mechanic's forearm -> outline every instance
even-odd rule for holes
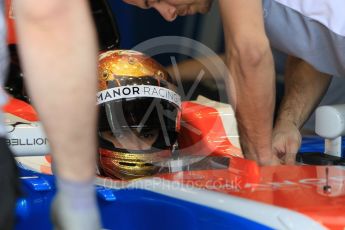
[[[311,65],[300,59],[293,57],[289,57],[286,65],[285,82],[285,91],[283,99],[280,106],[277,119],[276,124],[283,122],[290,122],[300,129],[319,103],[326,92],[331,80],[331,76],[320,72],[314,69]]]
[[[64,178],[77,181],[86,181],[94,177],[96,148],[96,114],[95,99],[97,79],[97,41],[87,0],[79,0],[75,1],[65,0],[20,0],[15,2],[16,25],[19,41],[19,49],[22,60],[23,68],[28,87],[29,93],[44,125],[51,147],[58,174]],[[44,65],[40,63],[50,63]]]
[[[219,6],[222,18],[225,37],[226,48],[227,64],[230,70],[233,87],[229,86],[230,92],[233,99],[237,117],[241,146],[246,157],[251,158],[262,164],[275,164],[279,163],[272,153],[272,137],[273,113],[275,98],[275,82],[272,53],[269,44],[268,39],[265,33],[262,5],[262,0],[256,0],[247,1],[239,0],[219,0]]]
[[[245,58],[237,57],[237,54],[231,56],[234,52],[230,50],[230,60],[228,61],[231,74],[234,80],[235,92],[236,97],[234,101],[234,104],[236,111],[241,144],[243,152],[250,158],[253,158],[260,163],[265,164],[269,163],[272,157],[272,139],[273,113],[275,101],[275,83],[272,54],[267,43],[262,54],[258,56],[259,58],[253,62]]]

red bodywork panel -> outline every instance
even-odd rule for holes
[[[329,167],[329,180],[328,184],[332,190],[328,192],[323,189],[326,184],[325,166],[282,166],[258,167],[247,160],[239,161],[235,157],[231,159],[239,168],[235,167],[231,162],[228,170],[217,170],[197,171],[181,172],[173,174],[161,175],[163,178],[206,189],[220,192],[266,203],[272,205],[287,208],[304,214],[326,226],[333,229],[344,229],[345,223],[345,191],[344,187],[345,177],[345,170],[332,166]]]
[[[241,150],[233,145],[228,138],[228,137],[224,128],[222,120],[217,109],[192,102],[183,102],[181,112],[182,110],[181,121],[182,121],[181,130],[178,141],[182,154],[187,155],[199,155],[222,156],[242,156]]]
[[[5,14],[7,25],[7,40],[8,44],[15,44],[17,43],[15,29],[14,16],[15,18],[13,9],[12,0],[6,0],[5,3]]]
[[[31,122],[38,121],[38,116],[36,112],[31,105],[23,101],[10,97],[8,103],[3,107],[3,111],[6,113],[9,113]]]

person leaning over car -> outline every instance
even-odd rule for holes
[[[299,130],[312,112],[324,94],[331,80],[331,75],[340,76],[345,74],[345,21],[342,11],[345,7],[345,2],[341,0],[320,0],[316,5],[314,0],[253,0],[249,1],[237,0],[219,0],[220,12],[223,22],[226,46],[226,62],[231,74],[231,81],[235,90],[231,95],[236,104],[236,112],[242,149],[246,157],[255,160],[262,165],[293,164],[295,160],[295,156],[301,143],[301,136]],[[273,115],[275,100],[274,72],[271,46],[290,55],[287,65],[288,69],[285,80],[286,84],[285,94],[275,124],[273,124]],[[129,2],[140,6],[139,2],[144,2],[147,7],[164,3],[176,8],[176,12],[170,15],[171,19],[178,15],[204,13],[209,10],[213,0],[149,0],[145,1],[137,0],[132,0]]]

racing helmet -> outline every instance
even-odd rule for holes
[[[98,134],[99,138],[99,171],[106,176],[122,179],[132,179],[140,177],[153,175],[159,171],[161,163],[171,158],[173,148],[176,142],[180,128],[181,106],[181,99],[177,92],[177,87],[175,81],[160,64],[153,59],[139,52],[127,50],[113,50],[99,54],[98,76],[99,88],[97,95],[97,104],[99,108]]]

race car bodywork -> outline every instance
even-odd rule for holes
[[[286,229],[343,229],[345,225],[345,186],[345,169],[339,166],[319,166],[305,165],[260,167],[254,162],[243,158],[240,150],[233,111],[229,105],[216,102],[202,98],[194,102],[184,102],[182,117],[179,158],[169,161],[169,171],[150,177],[128,181],[124,181],[97,176],[96,186],[103,223],[106,229],[225,229],[231,228]],[[26,194],[18,203],[18,220],[17,229],[24,229],[29,224],[35,224],[37,230],[51,227],[49,220],[49,206],[55,190],[51,167],[51,159],[47,156],[49,144],[30,156],[16,157],[22,173],[23,188]],[[35,111],[27,104],[13,98],[5,108],[9,133],[9,143],[14,151],[19,150],[13,144],[13,138],[19,139],[20,130],[40,126]],[[29,145],[30,142],[18,141],[21,155],[30,155],[30,151],[38,146]],[[40,129],[41,133],[40,139],[45,137]],[[14,126],[18,119],[21,123]],[[16,131],[18,136],[12,136]]]

